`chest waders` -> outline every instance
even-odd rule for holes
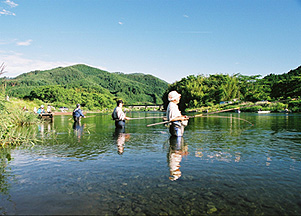
[[[115,120],[115,127],[118,128],[124,128],[125,126],[125,120]]]
[[[181,121],[175,121],[171,122],[171,123],[169,127],[169,131],[172,136],[176,136],[179,137],[183,136],[184,132],[184,126]]]

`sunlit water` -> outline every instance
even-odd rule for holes
[[[173,139],[169,137],[168,128],[163,125],[149,127],[145,125],[161,121],[161,119],[144,119],[127,121],[125,133],[116,132],[110,115],[90,114],[90,118],[82,119],[81,125],[74,127],[70,116],[55,116],[54,122],[38,125],[36,129],[41,137],[45,137],[46,143],[9,150],[1,150],[0,189],[0,214],[15,214],[30,215],[34,214],[111,215],[275,215],[301,215],[301,167],[300,160],[301,130],[300,126],[301,114],[230,114],[220,115],[225,118],[210,117],[190,119],[183,138]],[[127,113],[132,117],[157,116],[161,113]],[[231,116],[245,119],[252,122],[254,126],[242,120],[226,118]]]

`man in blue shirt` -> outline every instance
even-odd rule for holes
[[[82,110],[80,108],[80,104],[77,104],[75,109],[73,111],[73,117],[75,122],[79,122],[81,117],[85,118],[85,117],[82,112]]]
[[[46,112],[44,110],[44,105],[41,105],[41,106],[37,111],[38,114],[41,115]]]

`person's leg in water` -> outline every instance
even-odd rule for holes
[[[176,121],[174,123],[173,121],[171,125],[170,126],[169,131],[172,136],[176,136],[179,137],[183,136],[184,132],[184,126],[180,123],[182,122]]]
[[[124,131],[125,125],[125,121],[124,120],[122,121],[115,121],[115,127],[119,129],[123,129]]]

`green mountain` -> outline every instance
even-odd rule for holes
[[[301,95],[301,66],[299,66],[299,67],[293,70],[291,70],[287,73],[281,74],[279,75],[271,74],[263,78],[264,83],[270,83],[271,89],[271,97],[274,98],[285,98],[289,97],[293,98],[300,97]]]
[[[22,74],[14,78],[6,80],[6,92],[11,96],[22,98],[27,98],[32,99],[36,98],[51,103],[58,102],[71,104],[82,99],[81,103],[85,105],[89,102],[87,97],[90,97],[90,100],[100,100],[96,103],[92,106],[103,106],[99,97],[106,98],[106,100],[114,101],[116,99],[122,99],[129,104],[142,104],[149,103],[162,104],[162,96],[168,87],[168,83],[151,75],[141,74],[143,73],[126,74],[118,72],[116,73],[112,73],[85,65],[81,64],[72,66],[66,67],[59,67],[54,69],[42,71],[34,71]],[[68,94],[67,98],[64,94]],[[1,82],[4,82],[3,77]]]

